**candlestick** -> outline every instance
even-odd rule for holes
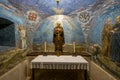
[[[75,54],[75,42],[73,42],[73,51]]]
[[[44,42],[45,51],[46,53],[46,42]]]

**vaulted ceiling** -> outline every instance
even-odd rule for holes
[[[7,0],[10,2],[15,6],[17,7],[21,7],[23,9],[22,7],[26,8],[24,7],[26,6],[33,7],[38,10],[44,12],[45,14],[52,15],[54,14],[53,8],[56,8],[57,6],[56,0]],[[89,7],[89,6],[94,4],[98,1],[100,0],[61,0],[59,4],[59,8],[63,8],[64,12],[63,14],[67,15],[68,14],[76,10],[81,8],[85,8]]]

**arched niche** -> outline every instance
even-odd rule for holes
[[[53,31],[55,23],[56,22],[58,21],[62,23],[62,26],[64,30],[65,43],[69,44],[70,42],[70,44],[74,42],[79,43],[84,43],[84,35],[81,27],[79,22],[76,20],[71,18],[71,17],[64,15],[53,15],[55,16],[51,16],[45,19],[40,22],[40,26],[38,27],[34,33],[33,42],[35,44],[41,44],[45,42],[49,43],[53,43]]]
[[[0,17],[0,46],[6,46],[15,47],[15,43],[16,45],[15,40],[15,27],[14,22],[11,21],[5,18]]]

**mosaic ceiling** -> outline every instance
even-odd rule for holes
[[[57,7],[57,5],[56,0],[7,0],[11,3],[13,3],[11,4],[17,7],[21,7],[20,8],[24,6],[24,8],[23,8],[24,10],[26,5],[28,8],[28,6],[33,8],[33,7],[38,10],[44,12],[46,14],[50,15],[54,14],[54,13],[53,9]],[[93,5],[98,1],[100,0],[61,0],[59,4],[59,8],[61,8],[65,11],[62,13],[66,15],[80,8],[86,8],[90,6],[91,5]]]

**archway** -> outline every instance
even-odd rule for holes
[[[15,47],[15,27],[14,22],[11,21],[7,19],[0,17],[0,46],[6,46]]]

